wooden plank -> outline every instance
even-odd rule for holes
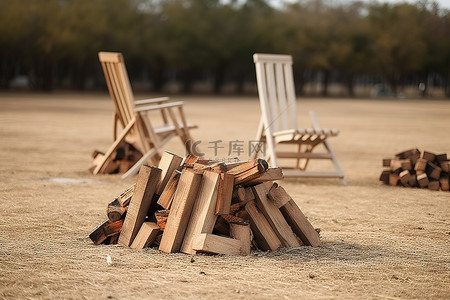
[[[428,184],[428,189],[437,191],[438,190],[440,189],[440,182],[437,180],[430,180]]]
[[[321,244],[320,238],[318,233],[304,215],[294,200],[290,199],[285,205],[280,208],[280,210],[288,223],[297,236],[300,238],[305,245],[316,247]]]
[[[95,245],[99,245],[109,237],[117,234],[120,232],[123,225],[123,220],[119,220],[115,222],[109,222],[109,220],[106,220],[89,234],[89,238],[92,240]]]
[[[268,169],[268,165],[266,161],[261,159],[256,159],[258,160],[251,161],[247,163],[236,167],[227,172],[234,175],[235,181],[235,185],[242,184],[247,182],[252,181],[258,178]],[[244,171],[240,172],[242,169],[246,169]]]
[[[436,160],[436,155],[433,153],[429,151],[423,151],[420,156],[421,158],[431,162],[434,162],[435,158]]]
[[[183,158],[172,153],[168,152],[164,152],[159,163],[158,168],[162,170],[161,175],[161,179],[157,186],[157,189],[156,194],[161,195],[173,173],[173,172],[179,168],[183,159]]]
[[[420,186],[418,187],[424,188],[428,187],[429,181],[429,180],[426,174],[425,173],[417,175],[417,184]]]
[[[269,168],[259,177],[252,180],[244,183],[243,185],[245,186],[249,186],[254,185],[268,181],[272,181],[281,180],[284,178],[283,173],[281,168]]]
[[[389,184],[389,178],[391,171],[389,170],[384,170],[380,175],[379,180],[386,184]]]
[[[262,173],[268,169],[268,165],[266,161],[262,159],[255,159],[250,161],[237,165],[226,172],[229,174],[236,175],[249,171],[255,167],[259,168],[260,172]]]
[[[442,170],[443,171],[447,173],[450,173],[450,161],[442,161],[441,163],[440,161],[440,166]]]
[[[395,173],[390,173],[389,176],[389,184],[393,186],[399,185],[398,184],[399,181],[400,177],[399,179],[399,174]]]
[[[297,247],[302,245],[286,221],[279,209],[268,199],[267,195],[269,190],[267,186],[262,184],[252,187],[256,198],[256,203],[258,207],[262,212],[284,246],[289,247]]]
[[[250,222],[251,228],[253,232],[255,241],[260,249],[265,251],[270,250],[274,251],[278,249],[282,244],[280,240],[264,216],[259,210],[256,206],[254,201],[251,201],[246,204],[245,209],[248,214],[250,218]]]
[[[165,187],[157,202],[159,205],[166,209],[169,209],[172,203],[173,197],[177,188],[178,183],[181,173],[180,171],[176,170],[174,170]]]
[[[283,206],[292,199],[288,193],[284,190],[284,188],[275,183],[274,183],[272,187],[270,188],[267,196],[277,208],[279,208]]]
[[[133,241],[144,221],[151,204],[154,195],[156,191],[157,183],[160,181],[161,169],[144,165],[140,169],[138,176],[134,193],[129,205],[126,217],[125,218],[121,234],[117,244],[127,247],[129,247]]]
[[[420,158],[416,161],[416,163],[414,169],[416,172],[419,171],[425,172],[427,164],[428,161],[426,159]]]
[[[232,198],[234,183],[234,175],[225,173],[221,173],[219,183],[218,189],[217,204],[215,211],[216,215],[226,214],[230,214],[230,207]]]
[[[196,252],[192,247],[192,243],[195,236],[201,233],[212,233],[217,219],[215,212],[216,208],[216,204],[218,197],[218,193],[220,174],[210,171],[205,171],[203,174],[198,193],[187,227],[181,248],[181,252],[191,254],[195,254]]]
[[[159,226],[156,223],[152,222],[144,222],[141,227],[132,244],[131,243],[131,248],[136,249],[142,249],[151,246],[154,242],[160,230]]]
[[[183,170],[179,180],[177,189],[175,193],[170,211],[160,245],[159,250],[169,253],[171,253],[179,251],[182,244],[184,235],[186,230],[191,213],[197,194],[199,185],[201,181],[202,175],[187,170]]]
[[[250,255],[251,249],[251,235],[250,224],[245,222],[232,222],[234,223],[230,223],[230,231],[231,237],[237,240],[241,241],[240,252],[241,255]]]
[[[449,177],[445,176],[442,176],[439,181],[440,183],[440,184],[442,191],[449,191]]]
[[[241,241],[235,239],[208,233],[202,233],[195,236],[193,241],[192,246],[195,251],[200,252],[215,254],[238,255],[241,253]]]
[[[409,170],[403,170],[399,175],[399,179],[402,185],[406,187],[410,186],[409,185],[410,177],[411,175]]]
[[[429,178],[437,180],[439,180],[442,169],[435,164],[431,162],[429,162],[427,163],[426,172]]]

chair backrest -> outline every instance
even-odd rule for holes
[[[268,54],[254,54],[253,58],[255,63],[258,89],[259,98],[263,115],[264,126],[269,128],[271,132],[293,129],[297,129],[296,100],[292,67],[292,56],[288,55]]]
[[[99,52],[99,59],[101,63],[110,95],[114,103],[117,115],[123,127],[125,127],[132,119],[134,115],[134,99],[123,56],[121,53],[107,52]]]

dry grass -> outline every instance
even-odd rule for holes
[[[309,179],[283,181],[282,185],[291,194],[314,225],[320,228],[323,246],[315,248],[282,249],[273,253],[256,252],[247,257],[173,254],[163,254],[154,249],[135,251],[115,246],[93,246],[85,236],[104,219],[106,204],[136,179],[121,181],[118,176],[93,176],[86,171],[91,161],[90,154],[93,149],[106,150],[112,139],[112,105],[107,95],[35,94],[0,94],[0,151],[2,155],[0,178],[0,202],[3,211],[0,220],[0,298],[9,298],[164,299],[276,299],[322,298],[385,299],[450,298],[450,223],[449,219],[450,193],[383,186],[378,182],[382,158],[412,147],[450,154],[448,131],[450,116],[450,102],[425,100],[350,100],[300,99],[299,104],[300,125],[307,126],[307,110],[315,109],[324,127],[338,127],[342,134],[332,141],[347,177],[348,186],[341,186],[338,181]],[[201,127],[192,134],[203,141],[202,148],[209,156],[214,156],[207,142],[223,139],[225,148],[218,156],[227,155],[227,141],[254,139],[259,116],[259,105],[256,98],[192,98],[185,99],[188,119]],[[166,148],[183,155],[182,147],[178,141],[173,141]],[[82,182],[61,183],[48,180],[57,177],[78,179]],[[112,264],[107,264],[107,254],[112,258]]]

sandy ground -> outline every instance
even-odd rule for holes
[[[0,99],[0,203],[3,211],[0,218],[0,299],[20,298],[131,299],[288,299],[319,299],[328,298],[351,299],[450,299],[450,193],[385,186],[378,182],[382,159],[413,147],[440,153],[450,153],[449,129],[450,101],[394,100],[300,99],[298,103],[300,127],[309,126],[307,111],[314,108],[323,126],[339,128],[342,134],[331,141],[346,174],[348,185],[343,187],[338,180],[299,179],[281,181],[282,185],[293,197],[314,226],[321,229],[322,246],[317,248],[305,247],[268,252],[255,252],[249,257],[166,254],[153,249],[135,251],[117,246],[94,246],[87,237],[90,231],[105,219],[105,205],[135,181],[135,177],[122,181],[118,175],[92,176],[87,170],[91,163],[90,153],[95,149],[105,150],[112,141],[112,104],[106,93],[92,94],[1,94]],[[222,140],[223,151],[228,151],[228,141],[249,141],[254,139],[259,117],[259,104],[256,98],[174,97],[185,101],[185,108],[189,121],[199,125],[192,135],[202,141],[202,150],[213,158],[212,141]],[[167,145],[168,150],[184,155],[181,142],[174,140]],[[107,254],[112,258],[112,265],[107,264]],[[71,179],[61,183],[58,178]]]

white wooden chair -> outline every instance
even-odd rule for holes
[[[314,112],[310,110],[310,115],[313,128],[297,129],[297,123],[296,100],[292,67],[292,57],[288,55],[268,54],[254,54],[258,91],[262,113],[256,139],[262,143],[266,142],[265,154],[272,167],[279,167],[278,159],[290,159],[295,161],[291,167],[283,167],[283,173],[285,177],[308,177],[339,178],[345,186],[346,183],[343,171],[327,138],[339,135],[339,129],[322,129]],[[306,170],[309,162],[315,159],[330,160],[334,167],[334,171],[312,171]],[[296,146],[296,151],[277,151],[276,146],[280,144],[288,144]],[[324,148],[323,152],[313,151],[318,148]],[[259,154],[255,152],[255,157]]]
[[[188,152],[191,153],[189,141],[192,141],[189,130],[198,126],[187,123],[183,110],[183,101],[170,102],[168,97],[165,97],[135,101],[128,76],[123,56],[121,53],[109,52],[99,52],[99,59],[101,63],[110,95],[115,107],[113,129],[113,143],[105,154],[103,159],[98,163],[93,172],[95,174],[104,173],[108,162],[113,159],[113,154],[121,142],[125,141],[131,144],[143,154],[142,158],[131,167],[121,178],[126,178],[138,172],[140,166],[149,161],[157,165],[163,151],[162,147],[173,137],[178,136]],[[147,115],[150,112],[161,112],[162,124],[158,126],[153,125],[155,120],[150,121]],[[122,129],[118,135],[119,125]]]

